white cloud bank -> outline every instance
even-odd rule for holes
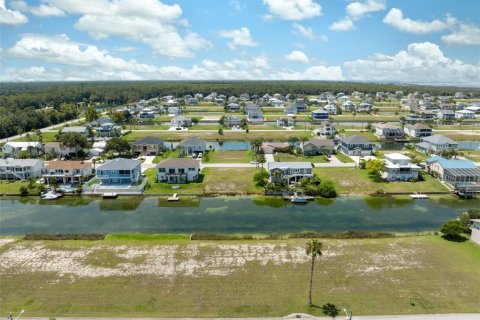
[[[438,19],[431,21],[413,20],[409,18],[405,18],[402,11],[396,8],[392,8],[383,19],[384,23],[393,27],[400,31],[417,34],[424,34],[442,31],[452,26],[456,23],[456,19],[450,16],[447,16],[446,20],[442,21]]]
[[[228,43],[228,47],[233,50],[240,46],[244,46],[253,47],[258,46],[258,43],[254,41],[252,37],[248,28],[244,27],[239,29],[227,30],[223,30],[219,32],[219,36],[223,38],[231,39],[232,40]]]
[[[296,62],[308,64],[309,63],[309,59],[305,53],[301,51],[295,50],[285,56],[285,60],[293,62]]]
[[[334,31],[346,31],[350,30],[355,29],[354,21],[358,20],[371,13],[379,11],[385,10],[385,5],[384,1],[380,0],[366,0],[368,1],[360,2],[356,1],[348,4],[346,8],[346,16],[340,20],[335,22],[331,24],[329,28]]]
[[[11,25],[19,25],[24,24],[28,22],[28,18],[25,15],[18,11],[9,9],[6,7],[5,0],[0,0],[0,24]]]
[[[31,6],[26,2],[22,0],[16,0],[11,2],[11,6],[15,9],[19,11],[25,12],[29,12],[36,16],[42,17],[57,16],[65,16],[65,12],[56,7],[46,4],[42,3],[37,6]]]
[[[306,19],[310,19],[322,15],[322,8],[319,4],[312,0],[263,0],[263,2],[268,8],[270,14],[266,15],[265,18],[270,19],[276,18],[284,20],[289,20],[298,21]]]
[[[442,36],[442,41],[448,44],[453,45],[480,45],[480,29],[478,26],[471,24],[461,24],[458,29],[459,30],[454,31],[450,34]]]

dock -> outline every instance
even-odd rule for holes
[[[413,199],[427,199],[429,198],[428,195],[424,194],[416,193],[412,194],[409,196]]]
[[[174,194],[170,197],[167,198],[167,201],[179,201],[180,199],[177,194],[176,192],[175,194]]]
[[[118,194],[117,193],[109,192],[108,193],[104,193],[102,194],[103,198],[107,199],[110,198],[110,199],[117,198],[118,196]]]

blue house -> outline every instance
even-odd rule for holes
[[[122,158],[118,158],[109,161],[97,167],[96,174],[96,178],[100,180],[102,184],[106,185],[115,184],[132,184],[140,180],[141,180],[141,162],[137,160],[126,159]]]
[[[329,113],[326,111],[322,109],[318,109],[316,110],[311,112],[311,116],[313,120],[328,120],[329,118]]]
[[[373,149],[374,144],[368,140],[361,136],[355,135],[346,137],[341,140],[341,152],[345,154],[351,156],[367,156],[372,155]]]

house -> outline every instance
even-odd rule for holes
[[[228,98],[228,102],[231,103],[237,102],[237,98],[235,96],[231,96]]]
[[[478,244],[480,244],[480,219],[471,219],[471,228],[470,226],[471,231],[471,235],[470,239]]]
[[[320,154],[324,154],[324,150],[332,151],[335,149],[335,145],[333,140],[331,139],[323,139],[315,138],[308,141],[303,142],[303,146],[302,147],[303,151],[303,155],[308,156],[312,156]]]
[[[154,137],[148,136],[139,139],[131,144],[133,153],[138,153],[144,155],[157,155],[160,153],[165,150],[164,141],[161,139]]]
[[[34,142],[30,141],[28,142],[6,142],[2,147],[2,152],[4,156],[9,157],[16,157],[19,152],[25,151],[29,151],[32,157],[40,156],[43,152],[43,144],[40,142]]]
[[[74,147],[68,147],[62,146],[60,142],[46,142],[44,146],[44,150],[45,154],[54,154],[57,156],[61,156],[61,157],[69,155],[74,155],[81,149],[78,149]]]
[[[291,146],[289,143],[285,142],[264,142],[263,144],[262,142],[261,148],[264,154],[273,154],[278,151],[281,152],[281,151],[285,151],[290,148],[291,150]]]
[[[89,135],[89,132],[87,127],[63,127],[60,132],[60,134],[71,133],[71,132],[78,133],[86,137],[90,136]]]
[[[46,183],[53,179],[60,183],[82,183],[88,179],[93,173],[92,166],[90,162],[78,161],[51,161],[46,165],[45,165],[41,171],[42,178],[45,178]]]
[[[373,149],[374,144],[368,140],[361,136],[354,135],[352,136],[346,137],[341,140],[341,152],[349,156],[353,155],[354,156],[367,156],[372,155]]]
[[[345,95],[341,96],[337,99],[340,103],[344,103],[350,100],[350,97]]]
[[[40,176],[44,161],[37,159],[0,159],[0,179],[5,180],[25,180],[29,178],[37,178]]]
[[[284,108],[284,113],[287,115],[293,115],[297,114],[298,111],[296,106],[294,105],[289,105]]]
[[[409,124],[405,125],[404,130],[405,133],[412,137],[424,137],[431,136],[432,134],[432,128],[429,127],[423,124],[416,123],[418,124]]]
[[[318,109],[316,110],[311,112],[311,116],[313,120],[313,121],[322,120],[328,120],[329,118],[329,113],[326,111],[322,109]]]
[[[420,112],[419,112],[421,119],[427,121],[432,121],[434,120],[436,115],[433,111],[429,110],[425,110]]]
[[[296,99],[294,105],[297,109],[297,112],[307,112],[308,110],[306,102],[305,103],[304,99]]]
[[[216,105],[223,105],[225,101],[224,98],[220,98],[218,97],[214,99]]]
[[[189,106],[197,106],[199,105],[199,101],[198,98],[194,97],[191,97],[187,99],[186,104]]]
[[[182,116],[178,116],[171,119],[170,124],[172,128],[187,127],[193,126],[192,125],[192,119],[188,117]]]
[[[106,146],[106,141],[97,141],[93,143],[92,147],[89,151],[89,154],[92,156],[99,156],[103,154]]]
[[[181,114],[181,108],[178,106],[169,106],[167,110],[168,112],[168,114],[173,115],[177,115]]]
[[[247,105],[245,109],[247,114],[247,121],[250,123],[263,123],[264,120],[263,113],[259,106],[251,104],[252,105]]]
[[[112,122],[106,122],[95,128],[96,136],[99,137],[117,137],[121,135],[121,127],[116,125]]]
[[[342,103],[342,107],[341,107],[343,111],[348,112],[354,111],[355,109],[355,105],[354,103],[350,101],[345,101],[347,102]]]
[[[279,117],[281,118],[277,118],[276,122],[278,126],[283,127],[293,127],[295,124],[295,119],[294,119],[290,117]]]
[[[381,173],[382,178],[388,181],[403,181],[418,180],[418,175],[420,168],[418,165],[412,163],[410,158],[402,154],[398,153],[391,153],[389,154],[385,154],[384,169]]]
[[[437,114],[437,119],[439,120],[443,120],[447,121],[454,120],[455,118],[455,113],[453,110],[445,109],[444,110],[440,110]]]
[[[304,178],[313,176],[312,164],[309,162],[267,162],[267,170],[270,176],[270,182],[284,181],[288,184],[294,183],[299,181]]]
[[[199,177],[200,169],[200,161],[193,159],[175,158],[171,158],[162,161],[156,165],[157,177],[157,182],[178,183],[185,183],[189,182],[198,181]]]
[[[283,108],[284,106],[284,101],[282,100],[277,99],[273,98],[275,99],[270,99],[270,101],[269,101],[272,106],[276,108]]]
[[[235,116],[225,116],[224,118],[223,125],[227,127],[241,127],[243,122],[241,117]]]
[[[192,137],[182,140],[178,145],[179,151],[181,155],[192,155],[192,154],[201,152],[204,153],[206,149],[206,142],[200,139]]]
[[[138,117],[139,119],[144,120],[154,119],[156,117],[155,113],[152,109],[146,108],[145,109],[139,112]]]
[[[417,143],[415,146],[416,150],[422,153],[426,154],[433,153],[438,154],[445,150],[458,149],[458,143],[455,141],[442,135],[435,135],[431,136],[422,138],[420,143]]]
[[[475,114],[480,114],[480,106],[475,105],[471,105],[466,107],[465,106],[465,110],[467,110],[475,112]]]
[[[239,112],[240,110],[240,105],[236,103],[232,102],[227,105],[227,110],[231,112]]]
[[[372,110],[373,109],[373,105],[371,103],[363,102],[356,106],[356,111],[361,112],[368,112]]]
[[[455,188],[455,189],[468,188],[476,192],[480,192],[480,171],[472,161],[468,160],[460,160],[446,159],[439,156],[435,156],[426,160],[426,171],[430,173],[434,172],[440,180],[449,184]]]
[[[454,98],[457,99],[465,99],[466,95],[462,92],[457,92],[454,94]]]
[[[116,184],[132,184],[136,182],[141,180],[141,163],[139,160],[135,160],[120,158],[109,160],[109,161],[97,167],[96,172],[96,178],[100,180],[101,184],[107,185]]]
[[[242,101],[246,101],[250,100],[249,94],[245,93],[244,93],[240,95],[239,100]]]
[[[375,125],[375,135],[382,139],[392,140],[393,139],[401,139],[405,137],[405,134],[404,130],[400,127],[394,124],[390,123],[381,123]]]
[[[323,107],[325,110],[326,111],[330,114],[337,114],[337,109],[336,105],[332,104],[328,104]]]
[[[313,133],[318,136],[333,137],[336,133],[336,129],[334,125],[334,124],[329,121],[323,121],[314,129]]]
[[[455,118],[458,119],[474,119],[475,117],[475,112],[468,110],[457,110],[459,111],[455,111]]]

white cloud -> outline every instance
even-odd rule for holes
[[[300,23],[295,23],[291,26],[293,27],[292,33],[296,35],[302,36],[310,40],[314,40],[318,39],[323,41],[327,41],[329,39],[324,35],[317,36],[311,27],[305,27],[299,24]]]
[[[366,0],[368,1],[360,2],[356,1],[348,4],[346,8],[346,16],[340,20],[335,22],[330,25],[329,29],[336,31],[346,31],[350,30],[355,29],[354,21],[358,20],[362,18],[370,13],[385,10],[385,5],[384,1],[380,0]]]
[[[237,0],[231,0],[230,3],[230,5],[236,10],[234,11],[241,12],[246,6],[246,4],[241,2]]]
[[[309,63],[309,59],[305,53],[301,51],[295,50],[285,56],[285,59],[288,61],[303,63],[307,64]]]
[[[264,4],[266,4],[270,13],[266,18],[270,19],[274,17],[285,20],[292,20],[297,21],[306,19],[310,19],[322,15],[322,9],[319,4],[312,0],[263,0]]]
[[[17,25],[24,24],[28,22],[28,18],[25,15],[18,11],[6,8],[5,0],[0,0],[0,24],[13,25]]]
[[[37,6],[30,6],[29,4],[22,0],[16,0],[11,2],[11,6],[17,10],[24,12],[29,12],[36,16],[44,17],[53,16],[65,16],[65,12],[58,8],[57,7],[42,3]]]
[[[74,25],[77,30],[88,32],[93,39],[105,39],[111,37],[120,37],[144,43],[151,47],[155,55],[160,55],[172,58],[193,58],[197,50],[212,47],[211,43],[196,33],[188,30],[188,21],[181,18],[183,9],[177,4],[165,4],[158,0],[144,0],[140,1],[132,0],[48,0],[46,5],[66,13],[82,15]],[[179,29],[184,29],[182,33]]]
[[[337,31],[346,31],[351,30],[355,28],[353,21],[350,18],[346,17],[341,20],[338,21],[331,24],[329,28],[332,30]]]
[[[290,70],[281,70],[271,74],[270,77],[271,80],[315,80],[336,81],[340,81],[345,80],[342,71],[341,67],[337,66],[325,66],[320,65],[307,68],[305,71],[301,72]]]
[[[430,22],[418,20],[413,20],[409,18],[404,18],[401,10],[396,8],[392,8],[383,19],[383,22],[401,31],[410,33],[419,34],[425,34],[435,32],[442,31],[452,26],[456,23],[456,19],[447,15],[446,21],[443,21],[436,19]]]
[[[259,45],[252,38],[249,29],[245,27],[239,29],[229,30],[223,30],[219,32],[219,36],[223,38],[231,39],[232,40],[228,43],[228,47],[233,50],[240,46],[245,46],[254,47]]]
[[[347,78],[351,80],[374,81],[388,81],[412,83],[443,84],[451,84],[471,86],[472,85],[480,85],[480,66],[465,63],[460,60],[451,59],[445,56],[438,45],[428,42],[414,43],[408,45],[407,50],[403,50],[392,56],[377,54],[366,59],[360,59],[353,61],[345,62],[344,66],[347,72]]]
[[[480,29],[478,26],[471,24],[461,24],[458,29],[450,34],[442,36],[442,41],[448,44],[453,45],[480,45]]]

